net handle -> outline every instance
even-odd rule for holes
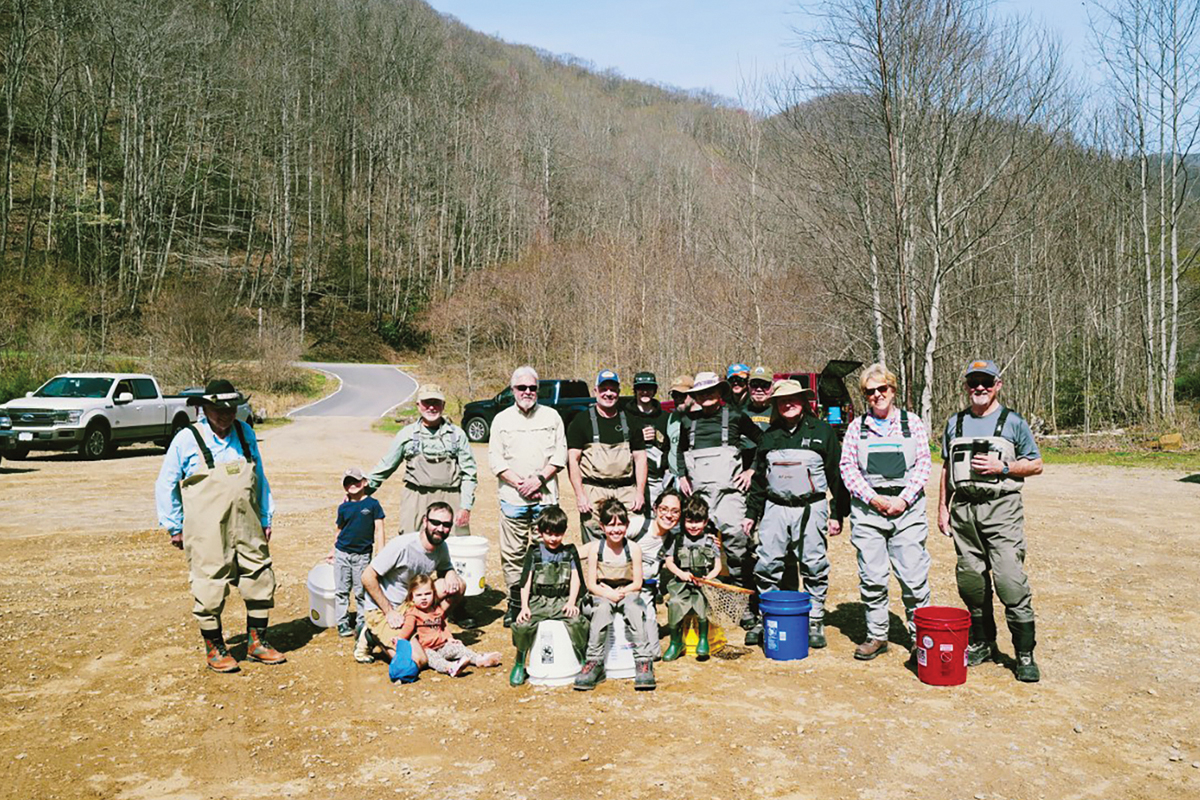
[[[734,586],[714,580],[695,576],[694,579],[696,582],[724,590],[750,595],[755,593],[751,590],[740,587]]]

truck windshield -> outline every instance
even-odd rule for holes
[[[61,398],[105,398],[112,384],[112,378],[58,376],[51,380],[35,392],[34,397]]]

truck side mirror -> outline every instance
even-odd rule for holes
[[[30,398],[34,396],[34,392],[30,391],[27,391],[24,396],[27,398]]]
[[[117,404],[127,404],[132,402],[134,398],[131,392],[120,392],[115,398],[114,402]]]

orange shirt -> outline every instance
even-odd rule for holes
[[[417,641],[423,648],[437,650],[447,643],[451,638],[446,629],[445,608],[440,604],[432,610],[427,612],[413,607],[408,608],[405,612],[404,619],[400,632],[400,638],[411,639],[415,633]]]

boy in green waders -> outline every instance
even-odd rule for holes
[[[546,620],[561,620],[565,623],[577,658],[583,662],[589,631],[588,619],[580,613],[578,599],[582,584],[582,567],[576,546],[563,543],[568,521],[566,515],[558,505],[545,507],[536,519],[535,526],[541,541],[530,546],[527,550],[519,584],[520,588],[521,608],[512,627],[512,639],[517,652],[515,662],[510,674],[510,685],[517,686],[524,684],[527,676],[525,662],[534,641],[538,624]]]
[[[688,613],[693,613],[697,618],[699,639],[696,650],[697,659],[704,660],[709,656],[710,648],[708,637],[708,602],[695,578],[715,580],[722,568],[719,543],[710,526],[708,505],[702,496],[694,495],[684,503],[682,531],[676,533],[663,547],[666,554],[663,565],[667,573],[666,587],[669,597],[667,602],[670,643],[662,661],[671,661],[684,654],[683,623]]]

